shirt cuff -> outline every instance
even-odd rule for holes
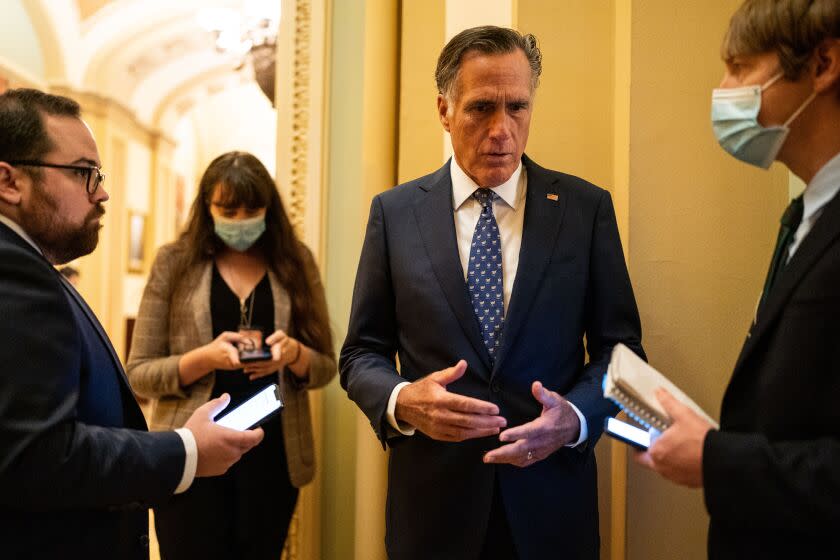
[[[190,430],[186,428],[181,428],[174,431],[182,438],[185,450],[185,461],[183,474],[179,483],[175,490],[174,494],[180,494],[186,491],[191,485],[195,477],[197,466],[197,446],[194,436]]]
[[[581,412],[574,404],[569,401],[567,401],[571,407],[578,417],[580,422],[580,434],[578,439],[576,442],[568,444],[565,446],[572,448],[576,447],[584,442],[588,439],[588,426],[585,418]]]
[[[415,432],[415,428],[407,424],[398,422],[395,416],[395,409],[399,392],[406,386],[411,384],[408,382],[402,382],[394,388],[389,399],[386,412],[386,418],[390,426],[400,434],[407,436],[412,436]]]

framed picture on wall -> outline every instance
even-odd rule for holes
[[[146,254],[145,247],[145,237],[146,215],[136,212],[129,212],[128,258],[128,272],[142,273],[145,266],[145,258]]]

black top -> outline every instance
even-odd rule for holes
[[[226,331],[238,332],[240,324],[240,299],[222,278],[216,265],[214,264],[211,285],[211,295],[210,304],[213,333],[214,339]],[[276,375],[269,375],[250,381],[241,368],[236,370],[216,370],[216,380],[211,398],[215,398],[226,392],[231,396],[230,410],[263,388],[277,381]],[[246,298],[246,307],[249,303],[251,295],[255,297],[251,322],[252,327],[263,331],[263,340],[274,332],[274,305],[269,278],[267,273],[254,289],[253,293]]]

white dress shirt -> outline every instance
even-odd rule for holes
[[[191,485],[194,479],[197,466],[197,447],[194,436],[190,430],[186,428],[181,428],[174,431],[181,437],[184,446],[186,455],[183,474],[178,485],[175,490],[175,494],[179,494],[187,490]],[[0,214],[0,223],[2,223],[11,229],[25,241],[38,251],[39,254],[43,254],[41,250],[28,234],[15,222],[4,215]],[[73,287],[68,282],[66,285]]]
[[[838,153],[818,171],[806,188],[803,194],[803,219],[795,234],[789,249],[788,260],[792,257],[804,239],[810,232],[814,225],[821,215],[826,204],[833,199],[840,189],[840,153]]]
[[[493,211],[499,230],[502,254],[503,272],[503,301],[506,315],[518,267],[518,262],[522,239],[527,188],[527,174],[521,162],[508,181],[491,189],[500,197],[493,202]],[[474,231],[480,217],[482,206],[472,195],[479,187],[461,168],[453,156],[450,161],[450,173],[452,185],[452,202],[456,238],[465,284],[467,279],[469,255]],[[409,382],[403,382],[395,387],[389,399],[386,415],[389,424],[402,435],[414,435],[414,428],[398,422],[395,416],[395,408],[398,394]],[[589,435],[585,418],[576,406],[569,402],[580,421],[580,436],[577,441],[569,446],[574,447],[585,441]]]

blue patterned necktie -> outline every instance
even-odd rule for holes
[[[472,238],[469,261],[467,282],[474,310],[480,326],[484,343],[493,363],[498,348],[504,319],[502,255],[499,229],[493,211],[492,202],[500,197],[490,189],[481,188],[474,191],[473,196],[483,207]]]

